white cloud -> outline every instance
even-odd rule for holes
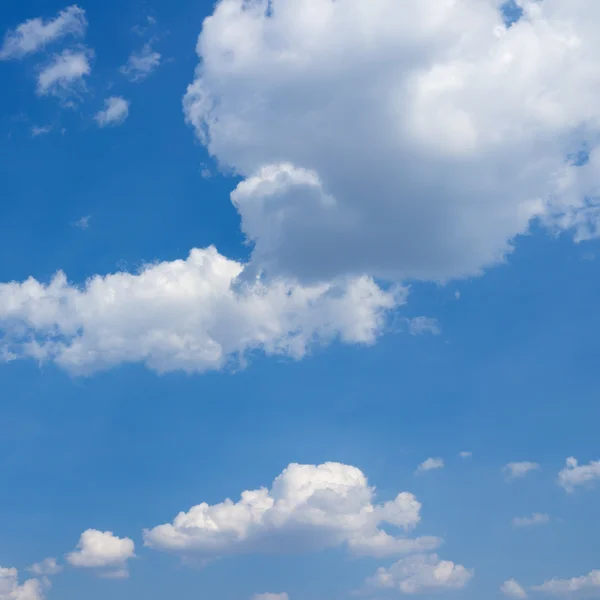
[[[426,472],[432,470],[436,470],[444,468],[445,464],[443,459],[439,458],[427,458],[424,462],[420,464],[417,470],[419,472]]]
[[[211,248],[192,250],[187,259],[149,265],[136,274],[122,273],[93,277],[80,287],[69,284],[64,273],[58,273],[48,285],[31,278],[21,283],[0,283],[0,327],[3,332],[3,348],[12,355],[54,362],[74,373],[84,374],[123,363],[141,362],[160,372],[179,370],[198,372],[220,369],[235,361],[239,362],[255,351],[295,358],[302,358],[314,344],[325,344],[339,338],[343,343],[371,344],[385,327],[387,313],[405,300],[402,291],[384,291],[366,277],[306,287],[288,281],[239,283],[237,279],[245,266],[226,258]]]
[[[566,460],[566,466],[559,473],[558,480],[559,484],[568,492],[573,492],[576,487],[588,484],[596,480],[600,480],[600,461],[591,461],[586,465],[579,465],[577,459],[571,457]]]
[[[541,585],[531,587],[533,591],[559,596],[569,597],[578,595],[596,594],[600,593],[600,570],[595,570],[584,576],[576,577],[569,579],[553,579],[545,582]]]
[[[77,220],[73,225],[78,228],[84,230],[88,229],[91,218],[91,215],[86,215]]]
[[[0,567],[0,600],[44,600],[45,596],[45,591],[49,586],[49,582],[43,582],[37,579],[29,579],[19,586],[18,577],[18,571],[14,568],[4,568]]]
[[[384,568],[379,568],[374,576],[367,580],[367,586],[372,588],[391,589],[396,590],[404,594],[415,594],[423,592],[429,592],[447,590],[456,590],[464,588],[473,577],[474,571],[449,561],[441,560],[434,554],[427,555],[417,555],[405,558],[397,562],[388,569]]]
[[[498,0],[435,1],[435,9],[422,0],[270,1],[221,0],[204,23],[196,48],[201,61],[184,100],[185,115],[216,160],[245,178],[231,196],[242,218],[243,231],[254,244],[253,264],[273,275],[286,274],[312,281],[364,273],[390,280],[421,279],[437,281],[482,273],[482,269],[502,261],[516,235],[526,233],[537,218],[551,228],[574,229],[576,240],[596,235],[600,189],[600,107],[596,100],[600,92],[600,41],[595,24],[600,20],[600,4],[588,0],[524,2],[525,16],[507,29]],[[589,164],[578,167],[565,160],[585,143],[590,151]]]
[[[462,451],[460,452],[459,453],[459,457],[463,458],[464,459],[471,458],[472,456],[472,452],[468,451]]]
[[[50,576],[55,575],[59,573],[63,570],[62,566],[58,564],[56,558],[51,557],[44,560],[38,563],[36,563],[28,567],[28,571],[37,576]]]
[[[119,70],[132,81],[137,82],[144,80],[161,65],[161,54],[152,49],[152,45],[149,43],[144,45],[140,51],[132,53],[129,57],[126,65]]]
[[[76,91],[84,88],[83,78],[91,73],[91,69],[88,56],[90,52],[82,51],[78,51],[64,50],[61,54],[55,55],[50,63],[39,73],[38,78],[37,91],[39,95],[45,95],[52,94],[60,97],[67,96]]]
[[[409,320],[409,331],[411,335],[422,335],[424,334],[441,335],[441,328],[437,319],[421,316],[420,317],[416,317]]]
[[[391,534],[381,529],[381,525],[410,532],[419,522],[421,505],[411,493],[401,493],[394,500],[378,504],[373,504],[375,489],[369,486],[366,477],[358,468],[338,463],[326,463],[319,466],[291,464],[275,479],[270,489],[264,488],[243,492],[239,501],[235,503],[228,499],[217,505],[202,503],[178,515],[173,522],[144,531],[145,544],[156,549],[184,553],[195,553],[208,557],[247,553],[300,552],[344,545],[358,555],[383,556],[419,551],[428,551],[440,545],[441,539],[430,537],[410,539],[400,534]]]
[[[522,600],[528,597],[528,595],[524,588],[515,580],[511,579],[504,582],[500,589],[503,594],[508,597],[517,599]]]
[[[95,119],[99,127],[105,127],[109,125],[120,125],[127,119],[129,112],[129,102],[121,97],[111,97],[105,100],[105,108],[96,114]]]
[[[59,12],[56,18],[48,20],[37,18],[26,21],[14,29],[6,33],[2,48],[0,48],[0,60],[17,59],[38,51],[50,44],[68,35],[79,37],[84,36],[87,26],[85,11],[76,5],[72,5]]]
[[[50,125],[46,126],[41,126],[43,127],[33,126],[31,129],[31,134],[33,138],[41,136],[46,135],[52,131],[53,127]]]
[[[540,466],[538,463],[526,461],[520,462],[513,462],[508,464],[503,467],[503,471],[505,475],[508,480],[524,478],[527,474],[533,471],[540,470]]]
[[[265,593],[263,594],[257,594],[253,596],[251,600],[289,600],[289,597],[287,593]]]
[[[539,513],[535,513],[529,517],[517,517],[513,518],[512,522],[513,526],[520,528],[546,524],[550,522],[550,518],[548,514]]]
[[[105,532],[91,529],[84,532],[81,536],[76,550],[66,556],[67,561],[74,567],[102,569],[110,569],[100,576],[112,578],[123,578],[128,576],[127,561],[135,556],[134,551],[134,542],[128,538],[119,538],[111,532]]]

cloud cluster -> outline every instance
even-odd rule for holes
[[[228,259],[211,247],[192,251],[187,259],[149,265],[137,273],[121,273],[92,277],[82,288],[69,284],[65,275],[59,272],[48,285],[31,278],[21,283],[0,284],[0,348],[10,357],[32,357],[41,361],[53,361],[74,373],[88,373],[122,363],[141,362],[161,372],[176,370],[200,372],[222,368],[232,361],[240,361],[254,351],[300,358],[316,343],[327,343],[337,338],[346,343],[372,344],[385,326],[386,313],[404,301],[404,293],[398,290],[384,291],[368,278],[364,277],[311,286],[304,286],[282,280],[266,283],[259,280],[241,285],[236,282],[244,268],[242,264]]]
[[[596,99],[600,91],[599,40],[595,25],[600,18],[600,5],[584,0],[522,0],[523,17],[508,27],[499,0],[434,1],[434,6],[421,0],[269,1],[221,0],[204,24],[196,47],[201,63],[183,101],[186,117],[217,162],[245,177],[231,197],[241,217],[243,230],[253,245],[253,264],[271,275],[293,275],[307,281],[326,281],[335,277],[366,274],[393,280],[412,278],[441,281],[475,274],[502,261],[517,235],[527,233],[536,220],[555,230],[573,229],[577,240],[596,235],[599,215],[600,109]]]
[[[49,19],[37,18],[26,21],[6,33],[0,53],[0,60],[17,59],[43,50],[67,37],[81,38],[85,36],[88,24],[85,11],[77,5],[72,5],[59,12],[55,18]],[[69,97],[85,90],[84,78],[91,73],[90,61],[93,55],[93,51],[78,43],[51,55],[37,70],[37,94],[41,96],[53,95],[58,97],[66,103],[72,105]],[[34,135],[48,132],[43,128],[33,129]]]
[[[70,35],[74,37],[83,37],[86,31],[87,23],[85,11],[76,5],[72,5],[59,12],[55,18],[46,20],[39,18],[31,19],[23,23],[6,33],[3,44],[0,50],[0,60],[18,59],[41,50],[50,44]]]
[[[81,536],[76,550],[66,556],[67,561],[74,567],[99,569],[109,569],[102,573],[102,577],[119,578],[128,576],[127,561],[134,557],[134,542],[128,538],[119,538],[111,532],[104,532],[91,529],[84,532]]]
[[[278,594],[270,593],[265,593],[263,594],[257,594],[253,596],[251,600],[289,600],[288,593],[276,593]]]
[[[114,96],[105,100],[105,105],[104,109],[96,114],[95,119],[98,126],[102,128],[110,125],[114,126],[122,124],[127,118],[129,114],[129,102],[123,98]]]
[[[566,466],[560,472],[558,478],[558,483],[568,492],[573,492],[576,487],[589,484],[596,480],[600,480],[600,461],[591,461],[586,465],[579,465],[578,461],[573,456],[566,459]]]
[[[381,527],[390,527],[406,532],[411,530],[419,523],[421,505],[411,493],[401,493],[394,500],[378,504],[374,503],[375,490],[368,483],[364,474],[356,467],[335,463],[326,463],[321,465],[307,465],[291,464],[275,479],[270,489],[264,488],[242,492],[240,501],[234,502],[228,499],[217,505],[202,503],[179,515],[171,522],[146,531],[144,535],[146,545],[156,549],[186,554],[193,553],[208,557],[215,557],[230,554],[284,552],[292,548],[296,551],[318,550],[343,545],[358,555],[385,556],[432,550],[442,542],[438,538],[426,537],[411,539],[400,533],[390,534]]]
[[[30,579],[19,585],[17,568],[4,568],[0,567],[0,600],[44,600],[45,596],[45,592],[49,585],[48,581],[44,582],[38,579]]]
[[[378,569],[375,575],[367,580],[367,586],[376,589],[396,590],[404,594],[415,594],[425,592],[432,592],[444,590],[456,590],[464,588],[473,577],[474,571],[463,566],[449,561],[442,560],[435,554],[422,554],[404,558],[397,562],[388,569],[384,568]]]

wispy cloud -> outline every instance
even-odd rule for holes
[[[40,95],[46,95],[67,96],[78,89],[84,87],[82,79],[91,73],[91,68],[89,60],[90,51],[86,50],[76,51],[66,50],[61,53],[54,56],[51,62],[39,73],[38,78],[37,93]]]
[[[513,462],[508,464],[503,467],[503,471],[507,480],[510,480],[523,478],[529,473],[533,471],[540,470],[540,466],[538,463],[526,461],[520,462]]]
[[[522,600],[528,597],[527,593],[523,587],[515,580],[511,579],[503,583],[500,590],[505,596]]]
[[[46,135],[52,131],[53,127],[50,125],[46,126],[41,126],[43,127],[33,126],[31,129],[31,134],[33,138],[41,136]]]
[[[519,528],[528,527],[545,524],[549,523],[550,519],[549,514],[535,513],[529,517],[515,517],[512,521],[513,526]]]
[[[441,328],[438,321],[433,318],[422,316],[409,319],[409,333],[414,336],[426,334],[438,335],[441,334]]]
[[[129,103],[125,98],[115,96],[105,100],[105,108],[96,114],[95,119],[99,127],[114,126],[122,124],[127,118],[129,114]]]
[[[443,459],[439,458],[429,458],[419,465],[417,472],[426,472],[432,470],[436,470],[444,468],[445,464]]]
[[[58,13],[54,19],[47,19],[37,18],[26,21],[6,33],[0,53],[0,60],[18,59],[42,49],[51,43],[69,35],[76,37],[82,37],[85,33],[87,26],[86,12],[75,4]]]
[[[74,226],[80,229],[85,230],[89,228],[90,218],[91,220],[91,215],[87,215],[80,218],[80,219],[73,223],[73,227]]]
[[[137,82],[144,80],[161,65],[161,54],[153,50],[151,43],[147,43],[140,51],[134,52],[128,58],[127,64],[121,67],[120,71],[132,81]]]

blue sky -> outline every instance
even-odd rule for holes
[[[592,0],[521,2],[523,14],[511,25],[493,0],[465,0],[427,12],[417,1],[331,4],[326,0],[261,3],[242,9],[241,2],[90,2],[75,7],[49,1],[5,3],[0,7],[2,29],[0,119],[0,389],[1,415],[0,567],[0,590],[0,600],[90,599],[336,600],[366,598],[594,597],[600,595],[598,555],[598,339],[597,142],[595,92],[600,91],[595,32],[600,10]],[[251,524],[227,507],[190,527],[156,528],[196,505],[239,501],[243,491],[270,487],[283,474],[270,493],[275,508],[259,507]],[[42,87],[56,61],[78,55],[89,71]],[[417,471],[427,458],[442,459],[441,468]],[[583,147],[587,158],[574,166],[568,157]],[[538,523],[518,527],[512,520],[536,516]],[[413,493],[421,512],[402,504]],[[394,549],[410,541],[417,550]]]

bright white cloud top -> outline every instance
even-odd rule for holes
[[[572,492],[578,487],[588,485],[595,481],[600,480],[600,461],[591,461],[586,465],[579,465],[578,461],[573,457],[566,459],[566,466],[560,472],[558,478],[559,484],[568,492]]]
[[[61,54],[55,55],[50,63],[39,72],[37,83],[37,93],[40,95],[46,95],[50,94],[58,96],[66,96],[80,89],[84,86],[83,78],[91,74],[91,68],[89,60],[89,52],[85,51],[78,51],[64,50]]]
[[[600,6],[587,0],[522,1],[525,16],[509,28],[504,23],[500,0],[445,1],[349,0],[258,1],[222,0],[205,22],[196,47],[201,63],[184,99],[185,115],[215,159],[246,178],[231,195],[248,239],[254,242],[253,263],[273,275],[286,274],[312,281],[347,275],[366,274],[399,281],[409,277],[436,281],[476,274],[500,261],[512,248],[512,240],[537,220],[552,228],[572,229],[577,240],[596,235],[600,150],[598,145],[600,73],[597,28]],[[590,152],[585,166],[568,159],[584,147]]]
[[[95,119],[99,127],[114,126],[124,123],[128,116],[130,103],[125,98],[113,96],[105,100],[104,109],[96,114]]]
[[[44,600],[45,594],[48,584],[36,579],[30,579],[19,585],[17,568],[4,568],[0,567],[0,600]]]
[[[119,538],[111,532],[104,532],[91,529],[84,532],[81,536],[76,550],[66,556],[67,561],[74,567],[99,569],[111,569],[102,575],[108,577],[124,577],[128,576],[127,561],[135,556],[134,552],[135,548],[133,540],[126,538]]]
[[[537,463],[529,461],[522,461],[520,462],[512,462],[506,465],[503,469],[503,471],[507,480],[521,479],[528,475],[529,473],[540,470],[541,466]]]
[[[367,587],[399,591],[403,594],[417,594],[425,592],[429,592],[458,590],[464,588],[472,578],[474,574],[473,570],[446,560],[442,560],[435,554],[426,555],[422,554],[404,558],[397,562],[388,569],[380,568],[373,577],[367,580]]]
[[[436,537],[407,538],[403,533],[392,534],[382,530],[381,525],[409,532],[420,522],[420,504],[411,493],[400,493],[394,500],[374,505],[375,488],[369,486],[366,476],[356,467],[335,463],[326,463],[321,465],[307,465],[291,464],[275,479],[270,489],[264,488],[242,492],[240,501],[234,502],[228,499],[218,505],[200,504],[178,515],[173,522],[145,531],[145,543],[152,548],[186,554],[194,553],[209,557],[235,554],[314,551],[337,546],[346,546],[352,553],[380,557],[433,550],[442,542]]]
[[[257,594],[253,596],[251,600],[289,600],[288,593],[265,593],[263,594]]]
[[[141,362],[160,372],[176,370],[199,372],[224,368],[230,361],[239,361],[254,351],[300,358],[315,344],[328,343],[338,338],[345,343],[371,344],[385,327],[386,313],[404,301],[404,291],[383,291],[369,278],[344,279],[328,284],[305,286],[281,280],[266,283],[259,280],[243,285],[235,284],[244,267],[240,263],[227,259],[212,248],[192,250],[188,259],[149,265],[136,274],[120,273],[92,278],[82,287],[69,284],[64,274],[59,273],[47,286],[31,278],[21,283],[0,284],[0,322],[5,333],[0,349],[5,356],[34,358],[41,361],[52,361],[74,373],[88,373],[126,362]]]
[[[0,50],[0,60],[18,59],[41,50],[50,44],[67,36],[82,37],[86,34],[87,23],[86,14],[84,10],[76,5],[72,5],[59,12],[57,16],[53,19],[34,18],[24,22],[14,29],[6,33],[3,44]]]

